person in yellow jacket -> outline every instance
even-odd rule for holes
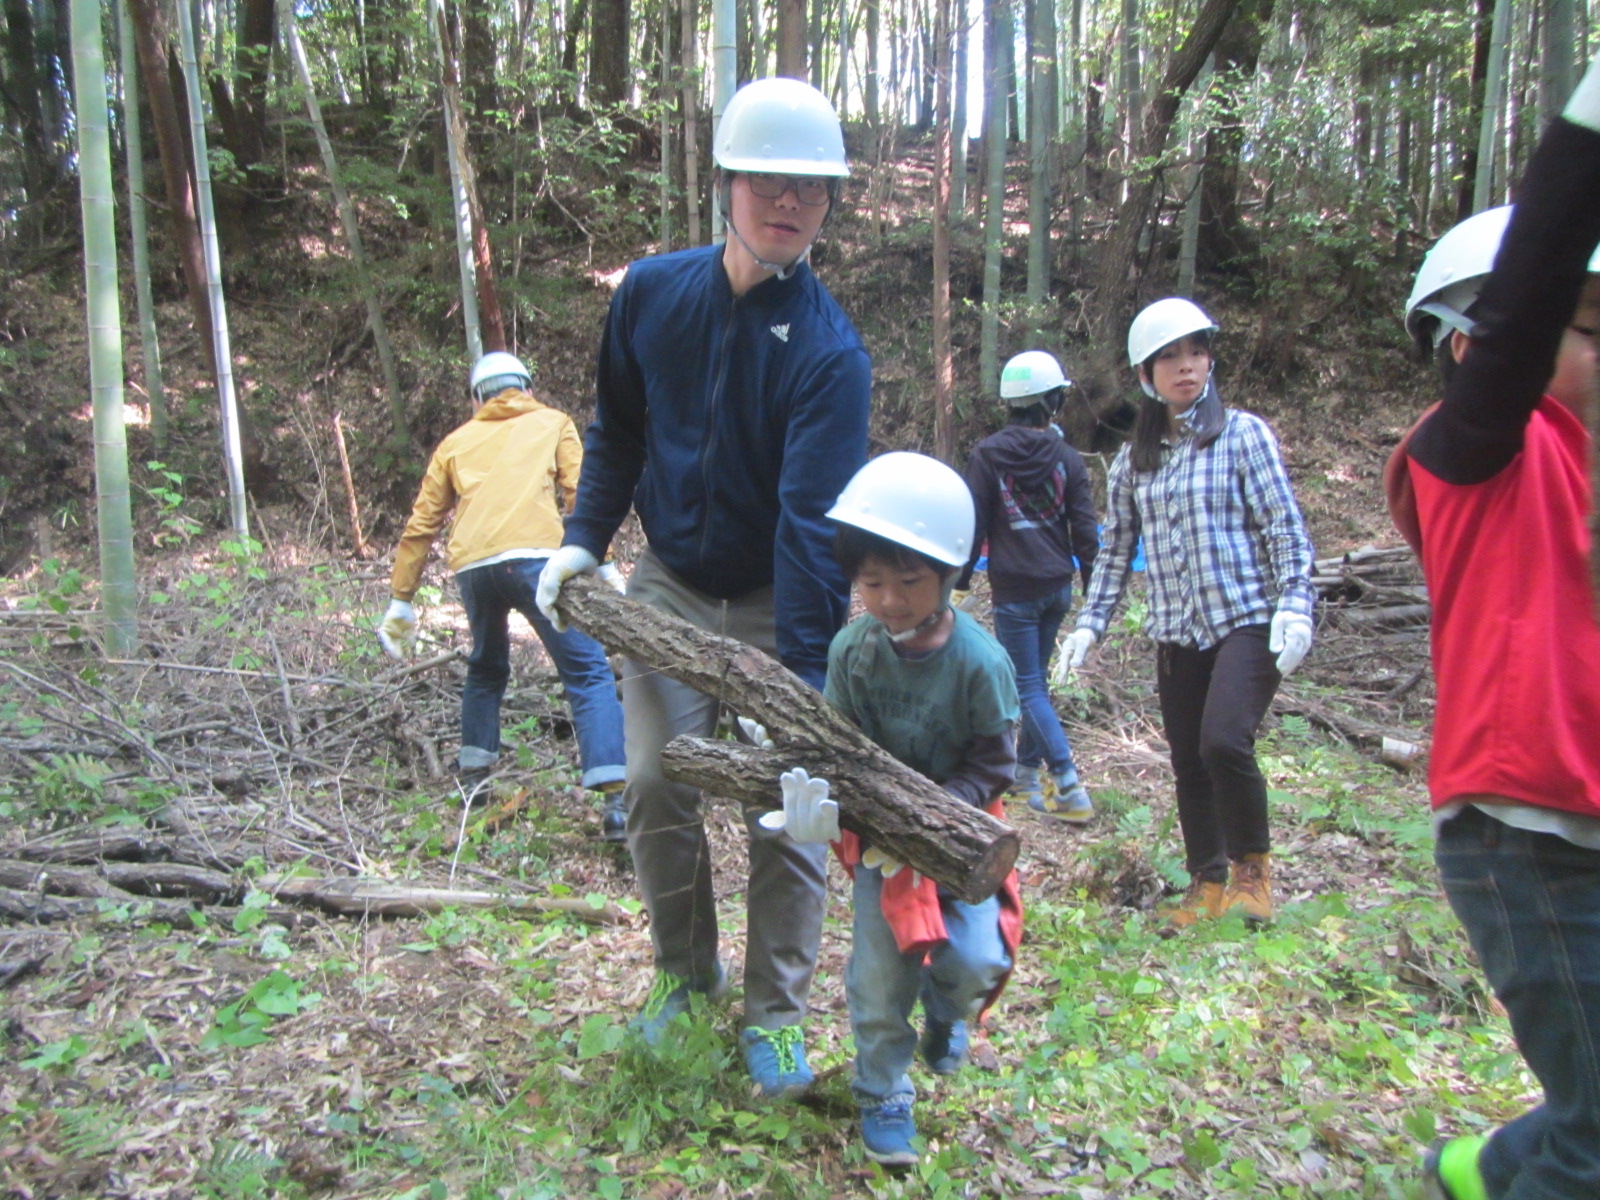
[[[379,639],[390,657],[401,659],[415,641],[416,621],[411,602],[435,538],[454,511],[455,519],[448,543],[449,566],[456,574],[473,641],[462,699],[458,774],[463,793],[472,798],[493,772],[500,749],[500,707],[510,674],[508,617],[513,608],[524,615],[552,658],[571,708],[578,741],[583,787],[607,794],[602,836],[609,841],[626,840],[621,791],[625,777],[622,717],[612,670],[601,645],[576,629],[558,632],[535,604],[535,589],[546,560],[563,541],[563,514],[574,503],[583,450],[572,419],[530,395],[531,376],[521,361],[507,352],[484,354],[470,374],[475,416],[446,437],[434,452],[397,549],[391,580],[392,601],[379,628]]]

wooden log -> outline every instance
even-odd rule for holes
[[[275,899],[306,902],[343,915],[404,916],[434,915],[448,908],[494,909],[501,908],[563,913],[595,924],[626,925],[629,916],[608,901],[599,908],[582,898],[512,896],[499,893],[426,887],[359,877],[330,878],[265,876],[257,881],[257,886],[272,893]]]
[[[107,862],[94,867],[0,859],[0,886],[127,902],[138,896],[167,896],[176,893],[217,901],[236,897],[239,887],[228,873],[180,863],[149,863]]]
[[[833,783],[842,825],[972,904],[992,896],[1012,868],[1020,849],[1020,835],[1011,826],[960,800],[886,753],[828,704],[823,696],[762,651],[623,597],[593,576],[580,575],[566,581],[557,604],[565,619],[616,652],[721,701],[737,713],[763,723],[777,748],[754,759],[740,749],[698,741],[663,756],[663,769],[669,778],[710,788],[713,792],[770,808],[778,805],[778,777],[787,767],[812,763]]]

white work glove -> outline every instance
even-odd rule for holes
[[[412,603],[393,598],[377,630],[381,645],[389,657],[397,661],[402,660],[413,648],[416,636],[416,621]]]
[[[861,864],[870,869],[878,869],[885,880],[895,877],[906,865],[874,846],[868,848],[862,855]],[[920,887],[923,877],[913,869],[911,883],[913,888]]]
[[[752,745],[759,749],[770,750],[775,748],[775,744],[768,734],[764,725],[752,719],[744,717],[738,717],[738,725]]]
[[[620,594],[626,594],[626,580],[614,562],[608,562],[601,565],[596,572],[598,578]]]
[[[1272,618],[1269,637],[1269,650],[1277,654],[1276,668],[1281,676],[1287,677],[1298,667],[1310,649],[1313,638],[1313,624],[1310,618],[1302,614],[1288,611],[1278,611]]]
[[[781,811],[767,812],[758,821],[765,829],[786,831],[794,842],[805,844],[822,844],[838,840],[841,836],[836,801],[829,799],[829,782],[823,778],[811,778],[805,770],[797,767],[783,773],[780,777],[783,807]]]
[[[563,547],[550,556],[540,574],[535,596],[537,606],[558,632],[565,632],[566,626],[555,606],[562,584],[574,575],[596,571],[599,564],[595,556],[584,548],[574,545]]]
[[[1072,672],[1082,665],[1089,650],[1097,640],[1097,636],[1091,629],[1080,627],[1074,629],[1060,644],[1057,663],[1053,680],[1057,686],[1065,686]]]

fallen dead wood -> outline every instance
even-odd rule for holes
[[[417,886],[366,878],[322,878],[287,876],[267,876],[255,881],[258,887],[271,893],[275,899],[314,904],[332,912],[347,915],[411,917],[436,914],[448,908],[495,909],[501,908],[561,913],[596,924],[617,925],[628,924],[629,916],[609,901],[599,908],[582,898],[512,896],[500,893]]]
[[[762,651],[625,598],[594,577],[583,575],[565,583],[558,604],[564,616],[606,647],[724,702],[735,712],[763,723],[777,747],[773,752],[680,738],[671,743],[662,763],[667,777],[708,787],[716,794],[749,805],[776,807],[779,794],[778,776],[790,766],[812,764],[836,785],[832,793],[839,802],[841,824],[974,904],[993,894],[1013,866],[1021,845],[1016,829],[961,801],[884,752],[831,707],[819,694]]]
[[[126,907],[128,920],[157,921],[187,928],[195,927],[197,909],[184,902],[137,896],[107,886],[102,894],[85,897],[64,896],[35,890],[27,890],[0,886],[0,918],[21,922],[43,924],[83,918],[98,918],[104,914],[107,902]],[[212,909],[199,921],[220,919],[219,910]]]
[[[74,829],[28,842],[9,851],[16,857],[34,863],[80,864],[113,861],[148,863],[163,862],[193,864],[223,871],[239,868],[249,858],[262,855],[265,849],[259,845],[186,835],[176,835],[132,827],[88,830]]]
[[[113,899],[122,902],[140,896],[162,896],[183,895],[210,901],[236,899],[241,887],[225,872],[183,863],[145,863],[109,862],[93,867],[67,865],[62,863],[0,859],[0,886],[22,889],[42,890],[83,897]]]

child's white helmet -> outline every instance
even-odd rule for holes
[[[531,374],[521,360],[511,354],[503,352],[490,352],[479,358],[471,373],[469,387],[473,396],[481,402],[508,388],[517,387],[526,388],[531,385]]]
[[[1435,347],[1454,329],[1470,335],[1473,322],[1467,315],[1490,272],[1509,223],[1514,206],[1506,205],[1482,211],[1453,227],[1435,243],[1423,260],[1405,309],[1406,331],[1419,342],[1430,333]],[[1589,273],[1600,273],[1600,249],[1596,250],[1588,265]]]
[[[1444,234],[1425,256],[1405,308],[1405,325],[1409,334],[1419,341],[1430,332],[1435,347],[1453,330],[1469,333],[1473,322],[1465,315],[1477,298],[1485,278],[1489,274],[1511,216],[1512,205],[1502,205],[1473,215]]]
[[[1035,398],[1058,388],[1069,386],[1071,382],[1066,376],[1058,360],[1047,352],[1032,350],[1017,354],[1004,365],[1000,381],[1000,397],[1012,407],[1027,407],[1036,402]]]
[[[752,81],[739,89],[729,101],[716,129],[713,158],[723,170],[746,172],[768,172],[798,175],[841,177],[849,174],[840,122],[831,104],[820,91],[801,81],[781,76]]]
[[[909,452],[889,452],[871,460],[855,474],[826,515],[832,519],[851,525],[922,553],[950,566],[963,567],[970,557],[975,525],[975,511],[972,496],[962,477],[947,465],[928,456]]]

